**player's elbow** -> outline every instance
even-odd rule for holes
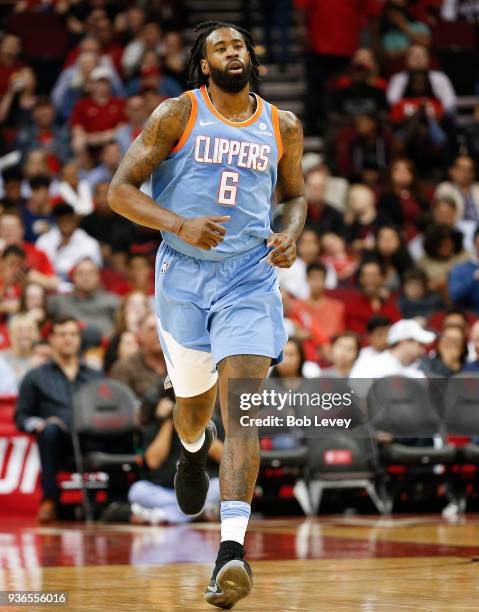
[[[109,187],[107,197],[108,204],[111,210],[118,213],[120,212],[121,192],[121,188],[119,185],[112,181]]]

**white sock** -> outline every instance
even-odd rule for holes
[[[231,540],[243,545],[251,511],[251,507],[248,503],[240,501],[225,501],[221,503],[221,542]]]
[[[204,430],[200,438],[195,442],[190,444],[185,442],[180,438],[180,440],[184,448],[188,451],[192,453],[195,453],[199,451],[202,447],[204,443],[205,439],[205,433]]]

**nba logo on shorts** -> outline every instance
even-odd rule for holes
[[[162,264],[160,271],[160,274],[164,274],[167,270],[169,266],[169,261],[164,261]]]

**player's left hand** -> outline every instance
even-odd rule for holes
[[[288,234],[282,233],[273,233],[268,237],[267,244],[268,248],[275,247],[268,255],[267,261],[270,265],[282,268],[288,268],[292,266],[297,257],[296,250],[296,242]]]

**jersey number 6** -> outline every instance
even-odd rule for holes
[[[221,175],[218,194],[218,204],[223,205],[232,206],[236,205],[238,185],[239,181],[239,172],[233,171],[223,170]]]

